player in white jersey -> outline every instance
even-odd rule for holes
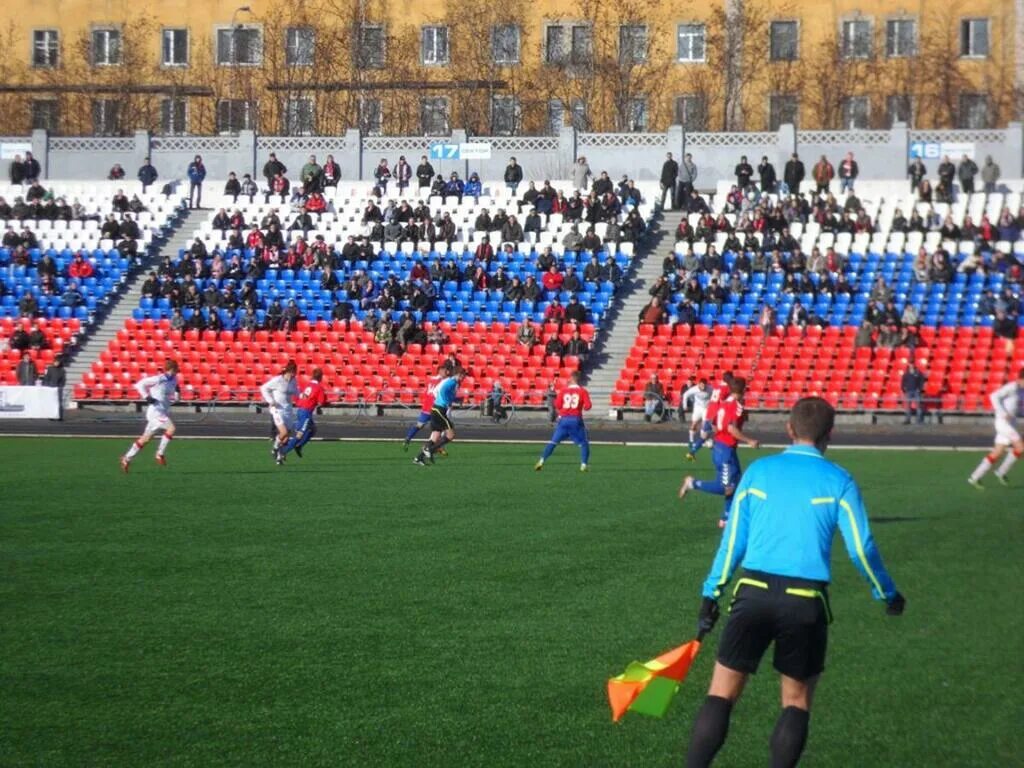
[[[147,402],[146,416],[147,422],[145,430],[120,459],[121,468],[127,474],[132,460],[149,441],[157,431],[163,432],[155,457],[156,462],[161,465],[166,465],[165,452],[175,433],[175,426],[170,417],[170,405],[178,399],[178,385],[177,381],[178,365],[175,360],[166,360],[164,373],[143,378],[134,385],[139,396]]]
[[[289,361],[279,375],[272,378],[259,387],[262,398],[268,404],[271,416],[278,433],[274,445],[275,451],[289,440],[295,425],[294,399],[298,394],[298,387],[295,379],[297,367],[294,361]]]
[[[1006,477],[1011,468],[1024,453],[1024,442],[1019,431],[1020,424],[1024,418],[1024,367],[1018,373],[1016,381],[1009,382],[991,394],[990,399],[995,415],[995,435],[994,448],[981,462],[968,479],[968,483],[978,489],[984,489],[980,481],[1002,456],[1006,456],[994,473],[998,481],[1004,485],[1008,484]]]
[[[692,408],[688,436],[688,448],[692,445],[706,417],[707,409],[712,397],[713,392],[709,386],[706,379],[701,379],[698,383],[684,391],[681,397],[680,404],[684,411]]]

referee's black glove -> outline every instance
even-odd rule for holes
[[[719,617],[719,607],[717,601],[713,599],[705,597],[703,598],[698,616],[697,635],[698,639],[702,639],[706,635],[712,631]]]
[[[145,400],[145,402],[149,405],[155,405],[157,401],[156,400],[156,399],[151,396],[147,396]]]
[[[886,613],[891,616],[901,616],[904,610],[906,602],[905,598],[898,592],[887,603]]]

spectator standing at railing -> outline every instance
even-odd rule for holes
[[[504,172],[504,182],[513,195],[517,194],[518,185],[523,181],[523,171],[521,167],[514,156],[509,158],[509,161]]]
[[[910,180],[910,188],[912,193],[917,191],[922,181],[927,176],[927,168],[920,157],[915,157],[908,167],[907,174]]]
[[[322,169],[323,173],[323,183],[324,187],[337,187],[339,181],[341,177],[341,170],[339,164],[334,160],[333,155],[328,154]]]
[[[303,190],[306,195],[322,191],[324,187],[323,172],[323,168],[317,163],[315,155],[310,155],[307,163],[302,168],[300,172],[300,176],[303,186]]]
[[[262,174],[266,181],[267,187],[270,187],[274,178],[278,175],[286,175],[288,169],[283,163],[279,161],[275,153],[271,152],[267,161],[263,167]]]
[[[24,181],[30,183],[38,181],[42,175],[42,170],[39,162],[34,157],[32,152],[26,152],[24,160],[22,164],[24,176]]]
[[[901,389],[903,396],[905,411],[904,425],[910,425],[912,413],[916,409],[917,423],[922,424],[924,420],[923,399],[925,376],[916,366],[913,362],[909,362],[908,366],[901,379]]]
[[[964,154],[960,163],[957,169],[957,174],[960,181],[962,191],[966,194],[972,194],[974,191],[974,180],[979,170],[977,164],[965,154]]]
[[[777,180],[777,174],[773,164],[769,160],[767,156],[763,156],[760,163],[757,168],[759,176],[761,190],[762,194],[771,194],[776,192]]]
[[[678,202],[676,188],[679,175],[679,163],[675,161],[671,152],[666,154],[666,159],[663,164],[660,177],[661,201],[661,206],[664,210],[666,207],[665,201],[667,195],[669,202],[669,208],[673,209],[678,206]]]
[[[698,169],[692,158],[692,153],[686,153],[678,169],[678,188],[676,200],[676,206],[680,208],[686,208],[689,206],[691,197],[694,192],[698,174]]]
[[[784,168],[784,184],[786,188],[784,192],[788,194],[796,195],[800,195],[800,185],[804,179],[805,175],[805,168],[797,153],[793,153]]]
[[[150,158],[146,157],[143,164],[138,170],[137,177],[142,185],[142,191],[144,195],[150,186],[155,183],[158,177],[158,172],[152,164]]]
[[[432,165],[428,160],[427,155],[422,155],[420,164],[416,167],[416,173],[420,195],[424,188],[430,189],[435,175],[435,171]]]
[[[585,157],[580,155],[573,167],[572,176],[574,188],[577,190],[586,190],[590,180],[593,176],[591,169]]]
[[[206,170],[200,155],[196,155],[194,159],[187,169],[187,176],[190,184],[188,205],[190,209],[194,208],[201,209],[202,184],[206,176]]]
[[[29,353],[24,352],[16,369],[16,376],[19,386],[35,386],[38,375],[38,371]]]
[[[829,191],[830,183],[835,175],[835,170],[824,154],[819,160],[812,169],[812,176],[816,184],[816,190],[817,194],[827,194]]]
[[[981,170],[981,175],[984,186],[985,193],[992,193],[996,191],[996,186],[1000,177],[1000,167],[994,161],[990,155],[986,157],[985,162]]]
[[[734,170],[737,186],[740,190],[745,190],[750,184],[754,173],[754,169],[749,162],[746,155],[742,155],[739,163],[735,166]]]
[[[856,179],[859,174],[859,167],[852,152],[848,152],[839,165],[838,172],[840,183],[840,192],[853,192]]]
[[[9,168],[9,178],[12,186],[22,186],[26,180],[26,173],[25,164],[20,154],[16,154]]]
[[[940,182],[945,182],[947,188],[951,190],[953,186],[956,173],[956,167],[948,155],[945,155],[937,170]]]

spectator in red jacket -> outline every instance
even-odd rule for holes
[[[318,191],[312,193],[306,201],[304,207],[307,212],[313,214],[317,214],[318,218],[327,210],[327,202],[322,194]]]
[[[558,271],[556,266],[552,264],[542,278],[542,283],[546,291],[552,291],[556,292],[561,291],[564,280],[564,276]]]
[[[544,323],[551,322],[558,323],[560,328],[565,319],[565,309],[558,299],[552,299],[544,313]]]
[[[264,242],[264,238],[260,229],[254,225],[246,240],[246,244],[248,248],[258,249],[262,247]]]
[[[81,253],[77,253],[68,267],[68,276],[72,278],[83,279],[93,276],[94,272],[94,267]]]

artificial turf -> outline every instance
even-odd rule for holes
[[[604,692],[606,678],[693,636],[700,586],[718,543],[718,500],[698,495],[681,508],[674,495],[685,468],[678,448],[595,447],[590,474],[579,474],[576,450],[566,445],[539,474],[532,471],[538,446],[455,444],[435,467],[419,468],[394,443],[315,443],[281,469],[272,464],[265,442],[175,440],[165,469],[154,464],[150,445],[125,477],[116,464],[126,440],[5,439],[0,448],[0,764],[44,766],[679,766],[692,719],[703,698],[719,629],[705,648],[664,721],[632,715],[613,726]],[[1020,581],[1024,472],[1019,467],[1012,487],[976,492],[963,482],[977,453],[834,451],[861,482],[883,556],[909,604],[902,619],[887,617],[836,543],[829,667],[818,692],[804,764],[811,766],[1016,766],[1024,753]],[[720,766],[763,766],[777,710],[777,682],[766,664],[737,708]],[[695,468],[710,474],[706,451]]]

